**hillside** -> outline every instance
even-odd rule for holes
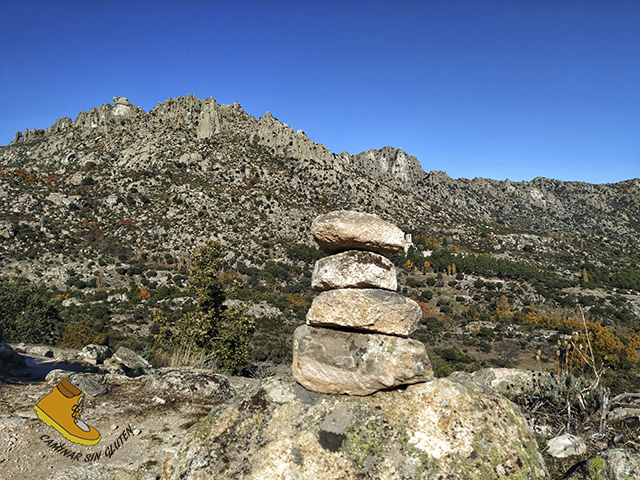
[[[154,310],[161,310],[172,323],[195,306],[194,298],[187,290],[191,249],[214,237],[227,248],[221,281],[241,281],[236,300],[251,302],[250,312],[258,319],[252,357],[254,364],[289,362],[288,340],[294,326],[302,323],[311,297],[310,264],[321,255],[309,233],[309,224],[319,214],[339,208],[376,213],[413,235],[407,253],[395,257],[402,292],[421,301],[426,319],[417,336],[429,346],[442,376],[456,370],[509,365],[558,370],[567,353],[561,344],[582,328],[578,308],[614,338],[598,352],[599,360],[610,367],[608,383],[621,390],[639,383],[632,353],[640,326],[640,251],[640,179],[600,185],[537,178],[529,182],[452,179],[443,172],[425,172],[416,158],[391,146],[355,154],[334,153],[266,113],[259,120],[244,112],[239,104],[221,105],[214,100],[191,96],[169,99],[147,113],[121,96],[74,119],[64,118],[45,130],[24,130],[10,145],[0,147],[0,265],[1,301],[21,299],[15,311],[5,316],[5,336],[8,340],[57,343],[80,322],[113,347],[123,343],[152,356]],[[53,327],[41,337],[21,333],[12,324],[36,298],[55,320]]]

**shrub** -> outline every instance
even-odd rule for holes
[[[60,346],[68,348],[80,349],[89,344],[104,344],[105,340],[105,336],[100,334],[87,325],[82,322],[77,322],[67,326],[64,331],[63,337]]]
[[[426,302],[430,301],[433,297],[433,292],[430,290],[423,290],[418,298],[420,300]]]
[[[196,248],[192,254],[191,280],[190,289],[196,296],[198,304],[194,311],[184,314],[176,324],[178,331],[175,335],[171,330],[165,317],[154,313],[154,321],[158,332],[155,336],[156,347],[161,348],[186,351],[206,356],[215,354],[222,369],[230,373],[238,373],[246,366],[249,358],[250,339],[255,328],[255,321],[244,314],[244,309],[238,306],[228,307],[224,305],[225,300],[241,282],[236,279],[227,280],[224,284],[219,280],[219,274],[223,269],[223,249],[219,242],[209,241],[206,245]]]
[[[3,332],[4,339],[9,341],[20,342],[54,344],[59,337],[59,328],[62,322],[58,311],[54,304],[50,302],[48,293],[44,289],[36,287],[26,280],[12,280],[0,279],[0,328]]]

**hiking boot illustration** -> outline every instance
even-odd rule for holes
[[[84,445],[96,445],[100,439],[100,433],[93,427],[87,425],[79,418],[84,410],[84,393],[72,384],[68,379],[64,378],[51,392],[40,400],[34,407],[38,416],[45,424],[54,428],[67,439],[72,442]]]

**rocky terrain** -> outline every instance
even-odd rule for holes
[[[418,303],[423,317],[411,338],[424,343],[437,378],[500,367],[531,369],[586,381],[534,392],[519,406],[530,427],[533,413],[547,418],[544,428],[532,431],[540,446],[566,432],[586,439],[585,452],[559,465],[545,453],[546,471],[553,475],[609,447],[637,450],[640,424],[625,414],[600,431],[599,415],[606,410],[603,399],[640,391],[638,352],[640,348],[640,178],[603,186],[538,178],[528,182],[452,179],[444,172],[425,172],[416,158],[390,146],[356,154],[334,153],[266,113],[259,119],[245,113],[239,104],[224,105],[190,96],[167,100],[147,113],[121,97],[72,119],[64,118],[45,130],[26,130],[0,149],[0,321],[5,341],[73,346],[78,351],[88,342],[133,349],[157,367],[167,364],[153,352],[158,329],[153,312],[163,313],[172,326],[197,303],[188,288],[192,249],[212,238],[221,241],[226,251],[219,282],[240,284],[229,304],[244,305],[257,322],[247,374],[260,377],[279,365],[291,366],[293,330],[304,322],[312,300],[312,270],[322,257],[308,229],[313,219],[328,211],[346,209],[376,214],[407,232],[403,250],[389,257],[396,271],[398,293]],[[389,392],[379,392],[376,400],[367,400],[357,412],[377,417],[371,421],[358,417],[357,430],[337,432],[327,427],[331,409],[351,408],[341,400],[314,396],[313,421],[303,435],[309,451],[291,449],[280,466],[294,478],[298,467],[329,438],[322,431],[343,436],[339,463],[357,478],[361,467],[370,473],[377,443],[394,439],[388,473],[408,457],[407,472],[388,475],[415,476],[429,467],[402,444],[403,432],[386,430],[391,420],[374,412]],[[154,423],[152,412],[161,407],[141,399],[164,398],[154,387],[139,389],[139,405],[130,424],[141,431],[126,442],[151,451],[155,440],[162,447],[142,462],[119,453],[118,475],[159,476],[164,461],[176,448],[191,455],[194,437],[214,448],[229,440],[194,425],[184,443],[166,433],[208,412],[213,403],[179,403],[162,414],[170,424]],[[36,443],[37,467],[68,460],[41,447],[45,427],[33,416],[31,404],[52,387],[52,383],[3,376],[3,429],[11,434],[1,450],[8,453],[0,467],[13,476],[31,472],[28,461],[14,453]],[[127,409],[138,378],[121,371],[122,379],[95,372],[106,391],[92,399],[86,416],[113,440],[126,424],[115,413]],[[238,390],[217,412],[228,411],[229,426],[249,424],[238,407],[256,394]],[[276,416],[285,414],[275,395],[250,411],[279,426]],[[558,403],[558,388],[580,411],[579,419],[557,421],[550,412],[567,410],[567,403]],[[280,375],[262,391],[298,392],[286,375]],[[255,450],[279,448],[261,432],[247,439]],[[498,478],[510,469],[507,454],[490,467]],[[191,464],[168,462],[164,476],[176,476]],[[634,397],[624,397],[615,407],[636,409]],[[585,363],[577,353],[593,347],[595,353]],[[532,453],[528,469],[541,470]],[[469,388],[438,384],[449,391]],[[276,467],[263,464],[251,471],[259,471]]]
[[[154,479],[159,476],[164,461],[174,453],[187,429],[216,406],[252,385],[249,379],[230,379],[204,370],[192,369],[149,369],[138,366],[142,360],[130,352],[124,363],[118,356],[97,365],[88,348],[79,350],[16,345],[15,349],[23,360],[9,366],[3,365],[0,400],[0,472],[3,478],[57,479],[90,478],[90,471],[103,471],[96,478]],[[65,377],[81,389],[87,398],[82,420],[100,432],[100,443],[90,447],[69,442],[37,418],[34,405],[47,394]]]
[[[473,236],[505,224],[545,235],[554,231],[570,237],[595,236],[602,241],[617,241],[624,250],[639,240],[639,179],[609,185],[595,185],[538,178],[528,182],[452,179],[443,172],[425,173],[415,157],[389,147],[353,155],[334,154],[269,115],[257,119],[245,113],[238,103],[221,106],[212,99],[201,100],[190,96],[165,101],[147,113],[122,98],[78,115],[75,121],[64,117],[47,129],[17,133],[13,144],[0,148],[2,174],[0,235],[4,236],[5,274],[14,271],[61,285],[68,277],[64,271],[46,268],[56,263],[76,267],[84,278],[96,274],[85,264],[110,254],[128,257],[145,254],[179,256],[210,236],[217,236],[231,246],[243,245],[236,254],[246,263],[264,253],[263,241],[279,239],[312,244],[305,226],[320,212],[341,207],[374,212],[399,224],[406,232],[423,228],[448,234],[454,240],[473,241]],[[38,258],[31,268],[14,261],[20,253]],[[116,272],[105,270],[109,286],[123,283]]]
[[[506,296],[512,307],[574,308],[581,305],[604,319],[637,331],[640,302],[631,292],[640,289],[640,255],[636,247],[640,230],[638,178],[613,185],[595,185],[538,178],[530,182],[452,179],[443,172],[425,172],[414,157],[389,147],[353,155],[335,154],[267,114],[257,119],[245,113],[238,103],[228,106],[190,96],[170,99],[146,113],[122,97],[88,112],[81,112],[75,120],[64,118],[45,130],[26,130],[0,151],[0,278],[24,278],[47,289],[66,323],[82,321],[119,342],[135,333],[138,340],[148,337],[152,309],[174,312],[173,320],[194,304],[186,290],[191,250],[211,237],[220,240],[227,249],[228,276],[240,279],[247,286],[238,299],[254,301],[253,313],[262,320],[259,330],[277,319],[291,326],[303,319],[304,303],[310,302],[311,263],[320,256],[307,227],[318,214],[336,209],[352,209],[375,213],[414,235],[404,258],[396,257],[401,292],[417,296],[429,289],[434,313],[449,316],[467,309],[472,298],[477,311],[494,308],[497,292]],[[260,359],[277,351],[278,339],[262,337]],[[443,282],[445,288],[433,289],[432,281]],[[452,276],[445,263],[459,267]],[[471,256],[488,259],[471,265]],[[439,255],[439,261],[424,257],[434,252]],[[500,283],[477,283],[498,278]],[[275,361],[288,354],[280,350]],[[129,345],[142,350],[144,343]],[[445,274],[444,282],[434,276]]]
[[[554,384],[554,375],[510,369],[487,369],[470,375],[462,373],[395,390],[378,392],[368,397],[323,394],[310,391],[295,383],[289,368],[280,368],[263,380],[221,376],[206,370],[190,368],[154,369],[130,351],[109,352],[92,345],[80,350],[14,345],[12,362],[7,362],[9,346],[2,346],[3,372],[0,394],[0,471],[4,478],[37,478],[57,480],[96,479],[100,480],[238,478],[269,479],[351,478],[355,479],[460,478],[478,479],[525,478],[557,478],[558,461],[570,479],[591,478],[627,480],[640,474],[640,455],[621,443],[609,445],[605,438],[598,454],[589,454],[581,438],[562,434],[543,443],[539,432],[554,429],[553,423],[525,411],[506,398],[539,399],[541,390]],[[100,444],[88,447],[69,442],[38,419],[32,407],[65,377],[82,389],[87,399],[81,419],[101,432]]]

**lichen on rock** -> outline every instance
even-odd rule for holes
[[[513,403],[498,395],[476,392],[470,386],[442,379],[410,386],[403,390],[381,391],[367,397],[336,396],[310,392],[295,383],[291,377],[276,377],[261,383],[249,395],[237,397],[213,410],[209,416],[191,428],[175,454],[164,466],[163,479],[233,478],[248,479],[284,478],[294,480],[319,479],[371,479],[378,478],[401,479],[463,478],[476,479],[537,479],[546,477],[546,470],[532,435],[518,409]]]

